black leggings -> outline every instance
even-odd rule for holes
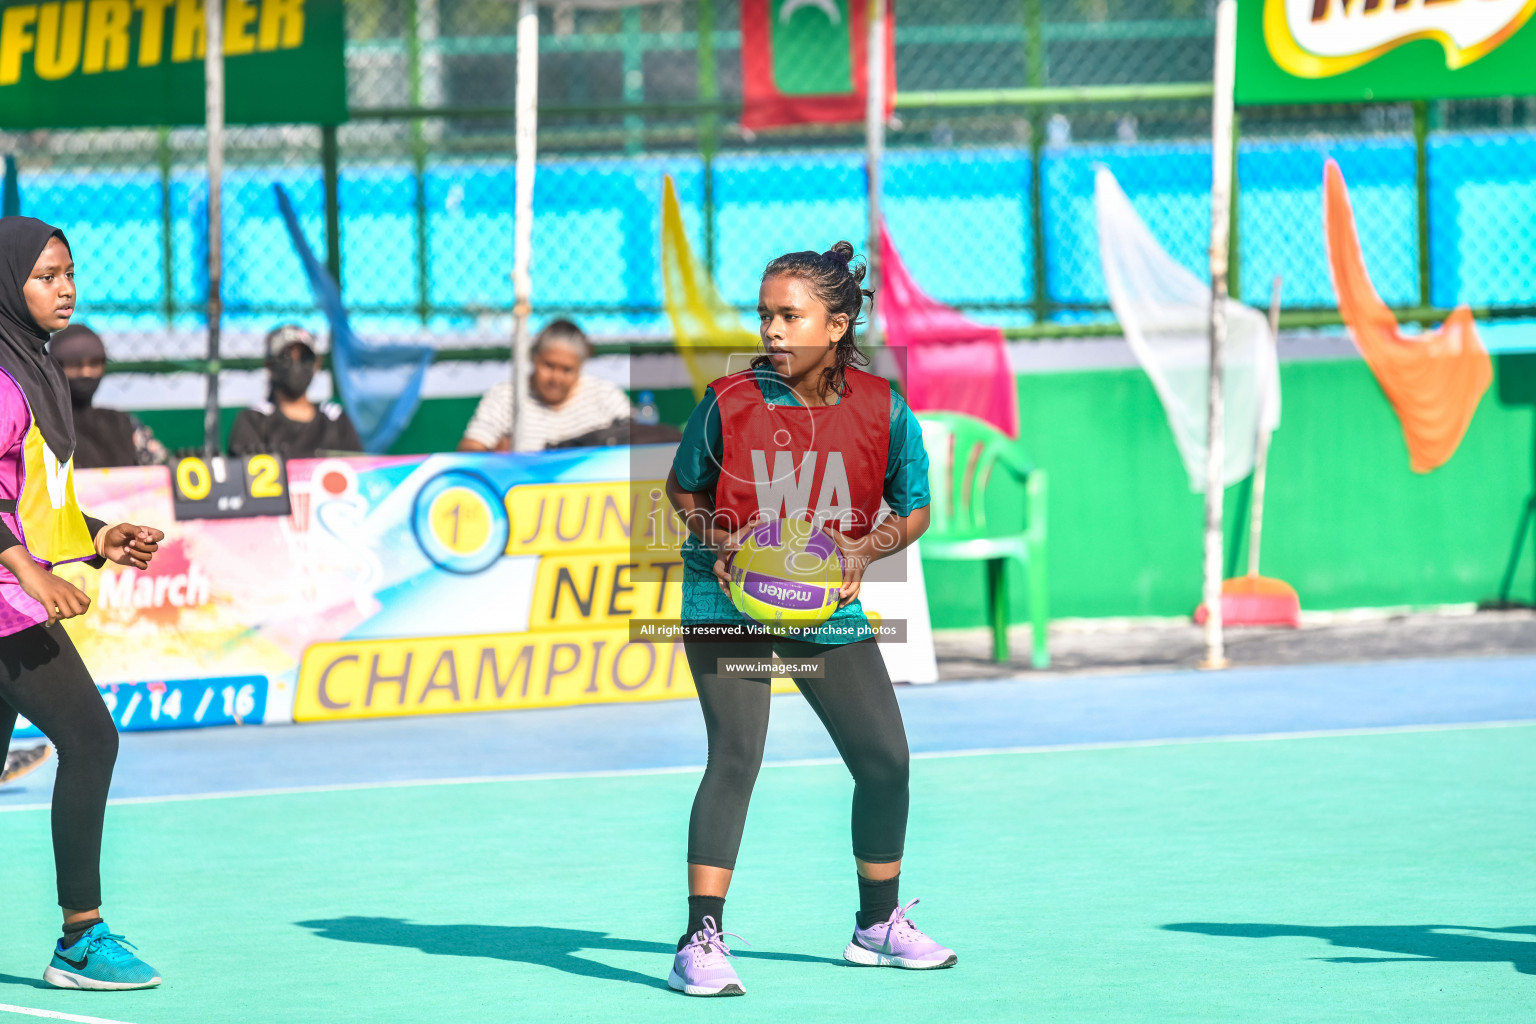
[[[822,721],[855,781],[852,811],[853,854],[869,863],[888,863],[902,858],[909,805],[909,750],[898,703],[880,652],[872,639],[844,645],[817,645],[793,640],[684,644],[701,702],[708,736],[708,763],[690,814],[688,863],[734,870],[752,789],[762,760],[769,717],[770,691],[768,680],[717,675],[717,658],[768,658],[776,648],[781,658],[824,658],[825,678],[796,679],[796,685]]]
[[[52,832],[60,907],[86,911],[100,906],[100,855],[105,807],[118,748],[118,732],[85,665],[62,626],[46,627],[38,625],[0,639],[0,752],[8,747],[18,712],[30,720],[54,743],[58,759],[52,806]]]

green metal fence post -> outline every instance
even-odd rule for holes
[[[1418,265],[1420,307],[1432,306],[1432,277],[1428,159],[1427,145],[1429,129],[1428,103],[1422,99],[1413,103],[1416,176]]]
[[[1049,319],[1050,305],[1044,207],[1043,162],[1045,127],[1045,108],[1037,103],[1030,108],[1029,125],[1031,163],[1030,204],[1033,286],[1033,306],[1036,323],[1044,323]],[[1026,59],[1026,84],[1031,88],[1043,88],[1046,82],[1044,20],[1041,0],[1024,0],[1024,16]]]
[[[1232,118],[1232,180],[1230,200],[1230,218],[1228,260],[1228,295],[1241,302],[1241,295],[1239,275],[1241,266],[1240,251],[1240,169],[1238,160],[1241,131],[1241,113],[1234,110]]]
[[[173,164],[169,127],[161,126],[157,130],[157,154],[162,192],[161,213],[161,254],[163,277],[164,301],[163,305],[167,331],[174,329],[175,308],[174,239],[174,220],[172,202],[172,176]]]
[[[623,71],[623,97],[627,103],[641,103],[644,99],[643,45],[640,37],[642,28],[640,7],[630,5],[623,8],[622,18],[623,32],[622,49]],[[644,119],[638,115],[626,115],[624,121],[626,133],[626,153],[637,154],[644,151]]]
[[[321,129],[321,153],[323,181],[325,224],[326,258],[327,268],[340,289],[341,283],[341,240],[339,198],[339,150],[337,125],[323,125]]]
[[[699,118],[699,143],[703,163],[702,176],[702,223],[705,265],[712,279],[716,271],[715,238],[715,207],[713,165],[718,146],[719,117],[715,110],[707,109]],[[714,46],[714,0],[699,0],[697,27],[698,92],[701,103],[712,103],[718,99],[718,87]]]
[[[423,327],[428,325],[430,313],[430,275],[425,174],[426,170],[427,149],[423,121],[414,117],[409,125],[414,178],[415,253],[417,272],[417,312]],[[410,3],[407,48],[410,97],[413,108],[420,108],[422,101],[421,39],[416,3]]]

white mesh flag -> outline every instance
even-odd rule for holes
[[[1171,258],[1159,245],[1107,167],[1096,171],[1095,193],[1101,261],[1112,308],[1137,359],[1155,385],[1195,493],[1205,489],[1208,424],[1210,286]],[[1259,423],[1272,432],[1280,422],[1280,401],[1277,359],[1265,315],[1230,298],[1226,304],[1228,331],[1224,357],[1224,481],[1230,486],[1253,471]]]

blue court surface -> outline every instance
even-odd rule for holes
[[[1363,730],[1536,720],[1536,658],[1514,657],[1244,669],[1218,673],[1178,672],[951,683],[898,688],[912,751],[919,756]],[[193,795],[577,774],[699,769],[707,757],[702,723],[693,701],[667,702],[253,728],[125,733],[112,795],[118,801]],[[838,759],[817,718],[796,694],[775,697],[766,763]],[[51,765],[0,793],[0,811],[45,805],[53,781]]]
[[[141,1024],[218,1021],[655,1020],[1015,1020],[1529,1020],[1536,1001],[1536,900],[1529,896],[1536,758],[1536,658],[1514,657],[942,684],[899,689],[916,762],[903,895],[923,897],[913,917],[961,955],[955,970],[925,973],[849,969],[839,960],[855,899],[846,835],[850,783],[819,723],[797,695],[775,697],[766,769],[759,780],[725,926],[749,937],[737,964],[749,994],[736,1000],[686,1000],[663,984],[681,918],[685,820],[706,750],[693,701],[299,726],[125,734],[108,819],[105,914],[167,977],[159,990],[114,994],[56,992],[37,982],[55,925],[46,805],[52,773],[43,770],[0,792],[10,888],[0,960],[0,1022],[32,1015]]]

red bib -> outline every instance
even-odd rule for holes
[[[765,400],[754,370],[743,371],[712,382],[721,420],[724,451],[715,496],[716,512],[722,527],[734,531],[760,511],[772,518],[809,518],[818,525],[830,522],[850,538],[862,537],[874,527],[881,507],[888,457],[890,418],[890,382],[850,367],[845,370],[846,387],[838,405],[811,408]]]

